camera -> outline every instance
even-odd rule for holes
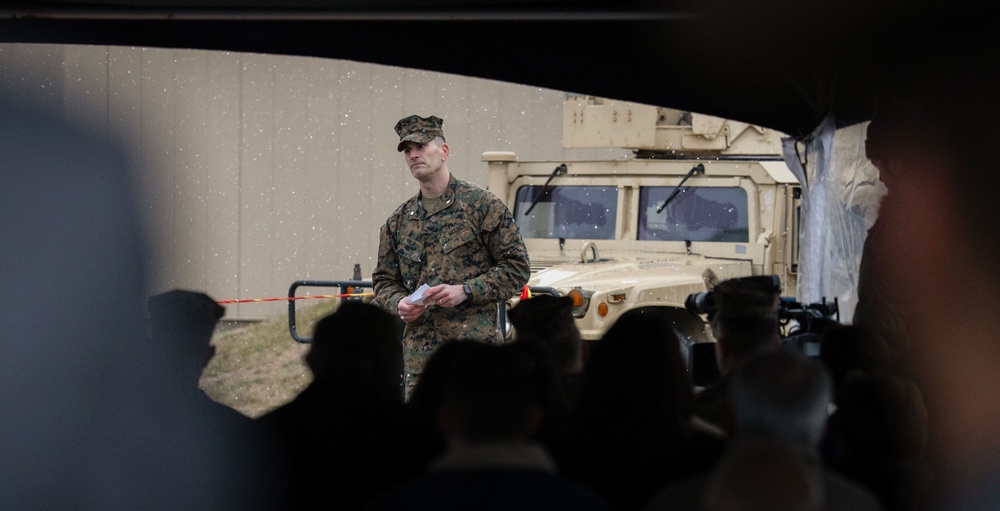
[[[780,303],[779,312],[779,318],[781,329],[782,345],[787,349],[800,352],[811,357],[819,356],[820,350],[820,340],[823,332],[832,325],[839,323],[839,307],[837,301],[831,302],[824,301],[810,304],[803,304],[787,298],[783,298]]]
[[[803,304],[787,298],[782,298],[779,307],[779,320],[786,322],[795,321],[796,323],[789,335],[799,332],[811,332],[820,333],[832,324],[839,322],[839,307],[837,302],[828,302],[824,301],[810,304]]]
[[[775,297],[780,296],[782,289],[780,278],[776,275],[754,276],[731,279],[725,282],[731,286],[755,290],[763,294],[772,293]],[[685,301],[686,309],[696,315],[707,315],[710,322],[717,311],[718,304],[715,291],[710,291],[689,294]]]
[[[768,275],[730,279],[714,285],[710,291],[693,293],[686,298],[685,306],[691,313],[699,316],[706,315],[711,323],[718,313],[737,320],[758,322],[774,318],[774,326],[778,331],[782,348],[812,357],[819,356],[821,335],[826,328],[839,323],[839,308],[836,301],[830,303],[824,300],[818,303],[802,304],[790,298],[781,298],[782,286],[778,275]],[[694,386],[704,387],[718,380],[721,376],[716,357],[716,344],[711,342],[698,342],[690,345],[689,369]]]
[[[746,297],[756,297],[760,303],[756,307],[764,311],[773,298],[777,298],[776,311],[783,346],[803,353],[810,356],[818,356],[820,335],[829,326],[839,323],[839,309],[838,302],[828,302],[824,300],[816,303],[804,304],[786,297],[780,297],[782,289],[780,278],[776,275],[735,278],[724,281],[724,286],[728,291],[744,295],[740,301],[740,307],[748,307]],[[717,287],[709,291],[690,294],[685,301],[685,307],[695,315],[707,315],[710,322],[719,311],[722,300]],[[755,306],[752,302],[749,307]]]

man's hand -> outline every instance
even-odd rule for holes
[[[434,304],[443,307],[454,307],[467,300],[468,297],[465,292],[462,285],[441,284],[430,288],[424,294],[424,299],[426,304]]]
[[[422,315],[426,311],[426,306],[422,306],[410,303],[407,297],[403,297],[397,304],[397,309],[400,319],[407,323],[414,321]]]

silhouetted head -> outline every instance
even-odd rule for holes
[[[732,390],[737,435],[804,443],[809,446],[816,446],[825,428],[827,416],[827,407],[831,399],[832,386],[829,376],[820,362],[786,350],[777,350],[756,355],[735,368]]]
[[[835,398],[850,377],[877,374],[887,369],[889,361],[889,351],[886,343],[869,329],[855,325],[838,325],[829,329],[823,334],[820,349],[820,359],[829,371],[833,381]]]
[[[723,373],[727,372],[740,362],[758,353],[775,349],[780,345],[780,337],[778,320],[779,292],[767,279],[732,279],[721,282],[713,288],[716,310],[711,321],[712,332],[717,341],[717,357],[720,369]]]
[[[202,398],[176,389],[191,383],[183,377],[178,346],[144,342],[147,271],[146,233],[132,186],[139,169],[131,165],[127,148],[105,118],[74,121],[58,94],[43,94],[61,82],[31,83],[48,73],[12,76],[0,74],[0,215],[0,288],[4,310],[0,314],[0,469],[0,509],[164,509],[182,499],[187,507],[200,509],[249,508],[246,496],[253,493],[243,486],[258,458],[245,444],[236,447],[212,415],[205,414]],[[15,84],[33,87],[19,96]],[[33,103],[54,98],[56,105]]]
[[[148,307],[150,314],[150,326],[152,331],[158,333],[175,333],[203,337],[210,337],[219,321],[225,313],[225,308],[206,294],[199,292],[177,289],[152,296],[148,301]]]
[[[199,292],[177,289],[152,296],[148,300],[150,339],[180,354],[189,380],[194,380],[195,387],[202,371],[215,354],[215,348],[210,342],[218,321],[223,317],[226,309],[206,294]]]
[[[686,426],[692,408],[692,389],[683,359],[679,341],[671,325],[663,315],[653,310],[640,310],[624,313],[596,344],[585,367],[579,409],[583,421],[617,424],[637,424],[654,427],[666,434]]]
[[[582,369],[582,340],[572,314],[572,300],[568,297],[556,297],[548,295],[541,294],[521,301],[507,313],[514,328],[515,338],[519,341],[531,342],[542,357],[551,364],[555,371],[567,373],[576,373]]]
[[[543,394],[542,384],[532,366],[532,359],[525,351],[508,346],[486,344],[474,341],[448,341],[454,348],[450,366],[447,370],[446,388],[441,388],[444,397],[439,419],[439,424],[443,434],[454,441],[473,443],[525,439],[537,431],[542,422]]]
[[[343,302],[335,312],[320,320],[315,327],[311,346],[305,360],[312,371],[316,381],[336,381],[338,385],[346,385],[355,388],[375,389],[399,396],[402,370],[402,351],[401,342],[402,332],[399,322],[390,314],[378,307],[360,302]]]
[[[921,457],[927,441],[928,429],[928,417],[921,393],[912,381],[886,375],[870,375],[850,380],[844,387],[841,402],[838,406],[836,416],[843,447],[853,455],[870,456]]]

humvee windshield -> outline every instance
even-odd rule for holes
[[[543,186],[527,185],[518,189],[514,211],[514,216],[523,237],[530,238],[601,239],[615,239],[618,189],[612,186]]]
[[[683,187],[661,211],[657,212],[674,192],[676,187],[659,186],[640,188],[638,239],[642,240],[722,242],[748,242],[749,236],[748,201],[746,191],[738,187]]]
[[[749,242],[749,221],[747,192],[741,187],[683,187],[662,211],[656,213],[676,188],[671,186],[640,187],[638,239],[660,241]],[[551,185],[546,187],[527,185],[519,188],[514,209],[514,216],[523,236],[527,238],[615,239],[618,189],[612,186],[573,186]]]

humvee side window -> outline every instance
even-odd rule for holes
[[[615,239],[615,233],[618,189],[611,186],[543,186],[528,185],[518,188],[514,210],[514,217],[523,237],[528,238],[605,239]]]
[[[638,240],[722,242],[749,242],[749,230],[748,201],[746,191],[738,187],[682,187],[679,193],[658,213],[657,212],[677,187],[644,187],[640,188]]]

